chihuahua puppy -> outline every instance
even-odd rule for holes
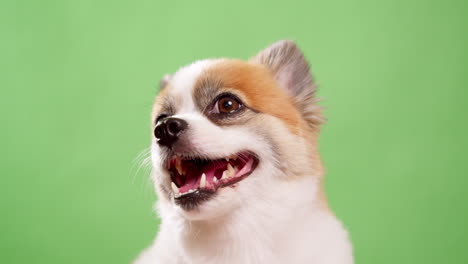
[[[179,69],[174,75],[163,78],[152,113],[153,131],[151,154],[153,169],[152,177],[158,196],[157,209],[161,217],[159,233],[153,244],[141,254],[135,263],[142,264],[244,264],[275,263],[348,264],[353,263],[352,248],[345,230],[327,205],[323,185],[324,172],[318,151],[319,126],[324,122],[315,95],[316,89],[307,62],[298,47],[291,41],[278,41],[247,61],[228,59],[211,59],[198,61]]]

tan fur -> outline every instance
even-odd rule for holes
[[[289,97],[283,90],[278,87],[271,74],[266,68],[261,65],[257,65],[237,60],[226,60],[207,70],[199,79],[195,86],[200,85],[208,79],[214,79],[220,82],[225,87],[231,89],[238,90],[247,97],[247,105],[255,110],[272,115],[284,121],[293,133],[298,134],[301,121],[300,112],[293,106]]]
[[[249,60],[249,62],[266,66],[270,72],[274,75],[280,86],[288,90],[288,94],[292,95],[294,105],[298,108],[308,125],[314,128],[318,128],[324,121],[321,108],[317,103],[318,101],[315,95],[317,89],[312,76],[309,65],[302,52],[293,41],[287,40],[283,40],[275,43],[260,52],[255,56]]]

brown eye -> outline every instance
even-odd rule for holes
[[[219,98],[215,104],[214,107],[213,112],[216,113],[231,113],[235,112],[240,109],[242,105],[239,100],[231,96],[224,96],[220,98]]]

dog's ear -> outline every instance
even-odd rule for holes
[[[281,88],[285,89],[289,95],[293,98],[295,104],[302,113],[310,126],[315,127],[322,123],[323,119],[321,115],[321,109],[316,103],[315,93],[316,89],[310,70],[309,65],[301,51],[293,41],[287,40],[283,40],[275,43],[260,52],[249,61],[261,64],[267,67],[271,72]]]
[[[167,74],[160,80],[159,85],[159,89],[160,91],[164,89],[172,78],[172,76],[168,74]]]

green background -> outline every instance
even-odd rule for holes
[[[266,1],[119,1],[1,0],[0,5],[0,125],[0,263],[128,263],[153,239],[158,223],[152,209],[155,200],[147,169],[136,169],[144,156],[136,157],[150,145],[149,114],[160,76],[197,59],[222,56],[246,59],[270,43],[285,38],[296,40],[312,64],[329,122],[322,128],[321,149],[328,173],[326,186],[332,208],[349,229],[353,241],[357,263],[468,263],[467,148],[468,5],[466,1]]]

